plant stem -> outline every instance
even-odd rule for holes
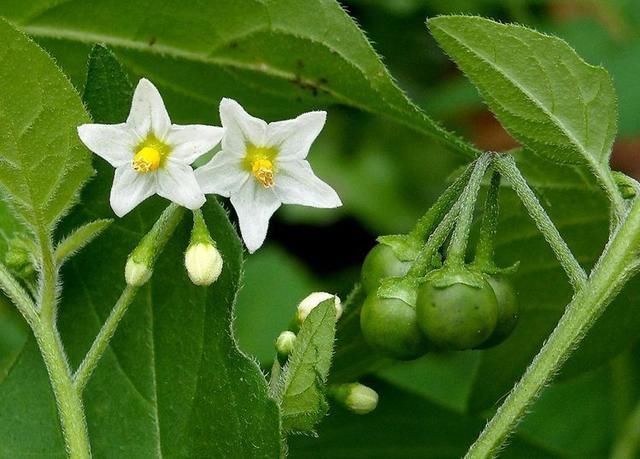
[[[10,298],[29,325],[33,328],[38,320],[38,315],[34,303],[29,295],[7,269],[5,265],[0,262],[0,289]]]
[[[585,284],[587,280],[587,275],[573,255],[566,243],[549,217],[535,195],[518,169],[512,156],[508,155],[498,155],[495,161],[495,167],[504,177],[508,179],[512,187],[521,200],[537,227],[551,247],[563,268],[567,274],[572,285],[575,291],[580,290]]]
[[[494,256],[495,236],[496,236],[499,216],[499,206],[498,199],[500,183],[500,176],[497,172],[493,172],[490,184],[485,201],[484,212],[480,229],[479,238],[477,243],[474,264],[480,268],[493,268],[494,264],[493,260]]]
[[[91,457],[91,451],[81,395],[74,386],[69,365],[59,336],[53,323],[42,321],[34,331],[42,356],[48,372],[56,402],[67,453],[71,459],[86,459]]]
[[[458,199],[465,186],[468,182],[474,168],[474,162],[468,166],[456,180],[449,186],[416,224],[413,230],[411,231],[410,236],[418,240],[422,241],[433,231],[435,227]]]
[[[115,332],[120,322],[134,298],[139,288],[130,286],[126,286],[95,339],[93,343],[73,377],[75,389],[81,394],[99,361]]]
[[[578,291],[550,336],[521,379],[516,385],[470,449],[466,457],[472,459],[492,457],[499,449],[525,412],[527,408],[537,397],[542,388],[547,385],[600,315],[640,266],[638,258],[640,243],[640,199],[636,199],[625,221],[617,230],[592,272],[586,285]]]
[[[632,459],[637,458],[637,454],[640,449],[640,401],[634,409],[627,420],[620,435],[616,440],[613,447],[611,455],[611,459]]]
[[[447,265],[458,267],[464,266],[468,239],[473,219],[475,204],[486,170],[491,161],[491,154],[486,153],[476,161],[473,172],[470,178],[461,200],[461,206],[456,227],[453,234],[447,255]]]
[[[34,334],[48,372],[52,388],[56,401],[62,431],[68,456],[73,459],[85,459],[91,457],[91,451],[81,396],[74,387],[69,364],[59,335],[56,326],[58,269],[55,262],[50,234],[40,233],[38,237],[41,252],[39,313],[39,318],[33,329]]]

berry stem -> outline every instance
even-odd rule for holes
[[[474,168],[468,183],[461,198],[460,211],[453,235],[450,243],[446,261],[448,266],[457,267],[463,267],[465,263],[465,258],[469,235],[474,216],[475,205],[485,172],[492,160],[490,153],[484,153],[475,163]]]
[[[484,212],[482,220],[478,242],[476,248],[475,259],[474,263],[481,269],[494,267],[493,257],[499,216],[499,200],[500,174],[494,171],[487,194],[484,207]]]
[[[470,163],[455,181],[449,186],[416,224],[409,237],[422,241],[430,234],[458,199],[461,193],[470,179],[474,167],[474,163]]]
[[[574,290],[577,291],[583,287],[587,280],[587,275],[573,255],[571,251],[533,192],[520,172],[512,156],[510,155],[499,155],[495,161],[495,166],[502,176],[506,178],[520,199],[539,230],[549,244],[569,278]]]

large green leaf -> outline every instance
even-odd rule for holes
[[[523,144],[550,159],[566,163],[588,164],[595,170],[606,174],[612,145],[616,132],[617,109],[615,93],[611,79],[604,68],[588,65],[562,40],[519,26],[502,24],[482,18],[465,16],[442,16],[427,21],[433,36],[476,86],[491,109],[513,136]]]
[[[33,232],[42,235],[48,233],[73,202],[81,186],[92,173],[88,152],[81,147],[75,131],[77,125],[87,121],[88,117],[75,90],[47,54],[21,33],[4,21],[0,20],[0,40],[4,45],[0,51],[0,173],[0,191],[5,201],[10,204],[18,217],[28,225]]]
[[[33,2],[1,0],[0,13],[45,45],[78,81],[82,81],[82,58],[91,44],[98,42],[111,46],[132,73],[146,76],[158,84],[179,117],[209,119],[223,96],[237,98],[251,110],[266,116],[280,116],[335,102],[390,117],[419,131],[432,133],[440,129],[410,102],[396,85],[365,36],[335,0],[221,0],[206,2],[167,3],[158,0],[142,3],[125,0],[71,1],[40,0]]]
[[[276,403],[268,397],[266,382],[258,366],[236,349],[231,324],[242,263],[242,247],[225,211],[212,199],[203,210],[225,262],[221,277],[210,289],[192,286],[181,263],[191,228],[186,218],[160,258],[153,278],[133,302],[87,388],[84,398],[93,450],[96,457],[278,457],[281,453],[279,415]],[[123,267],[127,256],[167,203],[154,198],[125,218],[117,221],[100,237],[66,265],[63,275],[65,282],[60,319],[61,333],[73,366],[77,366],[124,286]],[[0,389],[0,439],[0,456],[42,455],[59,458],[64,455],[53,401],[43,365],[31,339]],[[97,121],[123,120],[129,102],[117,100],[131,90],[110,53],[103,48],[98,48],[92,53],[86,102]],[[98,175],[82,194],[82,205],[65,222],[63,232],[90,218],[112,216],[107,200],[113,169],[101,160],[97,163]]]

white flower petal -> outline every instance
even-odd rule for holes
[[[154,194],[156,190],[156,184],[153,174],[139,174],[128,165],[116,168],[110,199],[111,206],[118,217],[122,217],[128,213],[143,201]]]
[[[242,186],[252,175],[242,167],[242,158],[228,153],[225,151],[220,151],[205,165],[198,168],[195,172],[196,178],[201,189],[206,194],[213,193],[227,197],[239,190]]]
[[[274,212],[280,207],[280,202],[273,189],[265,188],[255,180],[248,180],[238,191],[232,195],[230,200],[236,211],[239,221],[241,233],[246,246],[250,253],[255,252],[263,243],[266,237],[269,221]]]
[[[274,122],[269,124],[267,130],[267,145],[278,147],[279,151],[277,159],[283,161],[297,159],[305,159],[311,146],[323,128],[326,120],[326,112],[322,111],[314,111],[303,114],[292,120]]]
[[[157,179],[157,194],[170,200],[175,203],[192,210],[200,208],[206,201],[204,196],[196,180],[193,169],[187,165],[167,162],[164,168],[161,168],[156,171]]]
[[[220,105],[220,115],[225,134],[222,140],[222,145],[223,151],[240,156],[245,156],[247,142],[256,146],[265,146],[267,127],[267,122],[249,115],[234,99],[222,98]]]
[[[203,125],[172,125],[165,140],[172,149],[170,156],[171,160],[185,164],[191,164],[202,155],[210,151],[219,143],[223,136],[224,132],[223,128],[219,127]]]
[[[335,190],[316,176],[313,172],[309,163],[304,160],[297,160],[277,163],[279,168],[275,180],[275,191],[281,201],[285,204],[296,204],[320,208],[334,208],[342,205],[341,201]]]
[[[78,127],[77,131],[82,142],[93,152],[107,161],[114,167],[118,167],[131,162],[135,153],[134,150],[138,140],[136,134],[124,123],[111,125],[105,124],[84,124]]]
[[[162,98],[156,87],[148,80],[143,78],[139,82],[135,90],[129,115],[127,119],[127,124],[137,133],[140,138],[146,138],[149,133],[153,133],[159,140],[164,140],[171,125],[171,122]]]

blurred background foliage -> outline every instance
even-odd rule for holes
[[[273,340],[291,321],[297,302],[314,289],[346,295],[359,277],[360,264],[378,235],[408,231],[444,188],[448,178],[464,161],[422,135],[386,119],[347,108],[330,106],[327,126],[311,151],[310,159],[318,175],[337,189],[345,205],[339,210],[320,210],[287,206],[274,216],[266,245],[246,261],[244,285],[238,297],[236,331],[240,347],[268,368],[273,356]],[[588,63],[605,65],[613,77],[619,99],[619,135],[613,155],[613,167],[640,178],[640,83],[640,3],[636,0],[343,0],[342,5],[364,30],[401,88],[428,114],[465,136],[482,149],[504,151],[517,146],[483,105],[474,88],[440,50],[425,28],[425,18],[440,14],[476,14],[508,22],[516,22],[565,38]],[[363,418],[334,407],[315,438],[294,438],[290,445],[291,457],[452,458],[461,456],[529,359],[544,338],[544,334],[526,343],[534,347],[520,356],[498,350],[492,356],[497,363],[490,367],[480,351],[429,355],[417,361],[388,366],[363,380],[382,394],[379,409]],[[504,457],[608,457],[640,395],[640,347],[636,344],[639,333],[634,331],[622,351],[603,351],[593,366],[583,361],[579,371],[569,371],[544,394],[505,451]],[[25,340],[26,332],[7,305],[0,301],[0,376],[15,359],[10,353]],[[74,44],[44,39],[39,42],[51,52],[79,89],[84,85],[86,63],[82,53],[68,51]],[[532,330],[546,330],[558,317],[564,302],[542,316],[526,316],[513,340]],[[178,122],[209,120],[202,107],[180,104],[169,92],[168,103]],[[551,270],[537,280],[530,276],[529,301],[545,301],[547,278],[562,276],[561,270]],[[508,376],[491,373],[502,362],[522,360]],[[587,249],[595,255],[601,250],[601,243],[595,235]],[[550,257],[548,250],[541,247],[539,257]],[[556,294],[569,296],[566,285]],[[611,335],[620,324],[612,324]],[[504,261],[515,262],[513,254]]]

